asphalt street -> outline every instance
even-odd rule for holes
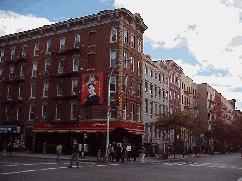
[[[88,181],[120,180],[129,181],[129,180],[136,181],[149,181],[164,180],[201,181],[235,181],[242,177],[242,159],[238,153],[230,153],[232,154],[214,155],[209,155],[206,157],[197,157],[193,159],[187,159],[188,163],[184,160],[179,160],[175,162],[151,162],[147,163],[133,162],[125,162],[124,164],[115,162],[102,163],[92,162],[80,162],[80,168],[72,167],[74,168],[68,168],[69,164],[69,160],[62,160],[59,164],[53,159],[35,158],[13,157],[0,157],[0,180],[11,181],[52,180],[69,180],[73,181],[77,180]]]

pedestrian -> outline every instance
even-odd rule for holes
[[[8,146],[8,150],[10,154],[10,156],[13,150],[13,143],[11,141]]]
[[[145,152],[146,152],[144,147],[143,145],[140,151],[139,160],[140,163],[140,159],[143,164],[144,162]]]
[[[43,144],[43,152],[42,153],[46,155],[47,145],[45,141]]]
[[[57,154],[57,162],[60,162],[62,150],[63,149],[61,143],[59,143],[59,146],[58,144],[56,148]]]
[[[69,168],[72,168],[72,164],[75,157],[76,163],[77,168],[79,168],[79,143],[78,145],[77,140],[78,139],[74,138],[73,143],[73,152],[71,156],[71,159]]]
[[[110,144],[109,151],[110,155],[109,153],[109,158],[110,162],[113,162],[115,156],[114,153],[114,148],[113,144]]]
[[[123,164],[124,162],[124,157],[126,153],[126,148],[127,147],[123,146],[121,152],[121,158]]]
[[[131,161],[131,144],[128,144],[127,148],[126,146],[127,157],[127,161]]]
[[[137,146],[135,144],[132,148],[131,146],[131,150],[133,155],[134,161],[136,161],[137,151]]]
[[[116,149],[116,154],[117,154],[116,158],[116,162],[119,162],[119,160],[122,156],[122,149],[120,144],[119,143]]]
[[[6,156],[7,155],[6,151],[7,153],[7,143],[5,141],[2,146],[3,150],[3,156]]]

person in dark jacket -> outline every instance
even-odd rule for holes
[[[76,163],[77,168],[79,168],[79,144],[77,143],[77,139],[74,139],[73,142],[74,143],[73,146],[73,152],[71,156],[71,159],[69,168],[72,168],[72,164],[75,157]]]
[[[119,162],[119,159],[122,158],[122,148],[120,144],[118,144],[118,146],[116,148],[117,157],[116,158],[116,162]]]

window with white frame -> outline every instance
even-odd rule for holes
[[[56,106],[56,111],[55,118],[56,120],[60,120],[61,118],[61,111],[62,103],[57,103]]]
[[[25,57],[26,55],[27,46],[23,46],[22,49],[22,57]]]
[[[1,50],[0,53],[0,62],[3,62],[4,60],[4,50]]]
[[[124,52],[123,56],[124,54],[124,61],[123,59],[124,63],[123,61],[123,67],[127,67],[127,58],[128,60],[127,56],[127,52]]]
[[[138,82],[137,92],[138,90],[137,96],[139,96],[140,98],[141,94],[141,82]]]
[[[148,114],[148,109],[149,111],[148,106],[148,100],[145,100],[145,113]]]
[[[79,48],[80,44],[80,34],[79,36],[78,34],[74,36],[74,48]]]
[[[46,60],[45,63],[45,72],[43,73],[48,74],[49,74],[50,70],[50,60]]]
[[[31,91],[30,98],[35,98],[36,88],[36,84],[31,84]]]
[[[124,43],[128,43],[128,29],[125,28],[124,31]]]
[[[134,119],[134,103],[131,103],[130,106],[130,121],[133,121]]]
[[[19,99],[23,99],[23,85],[19,85],[19,89],[18,93],[19,91],[18,98]]]
[[[9,120],[10,118],[10,107],[8,106],[6,106],[6,119]]]
[[[14,65],[10,65],[9,68],[9,78],[11,81],[14,77]]]
[[[137,72],[139,76],[141,73],[141,63],[138,59],[137,66]]]
[[[43,97],[48,97],[48,96],[49,83],[48,82],[44,82],[43,95]]]
[[[135,94],[134,89],[134,80],[132,78],[130,81],[130,92],[131,94]]]
[[[130,70],[133,71],[134,71],[134,57],[131,57],[130,66]]]
[[[135,35],[133,34],[131,34],[131,48],[135,48]]]
[[[19,120],[21,120],[22,116],[22,106],[18,106],[17,109],[17,115],[16,119]]]
[[[73,71],[78,71],[79,65],[79,57],[74,57],[73,60]]]
[[[57,96],[62,96],[62,89],[60,85],[60,83],[58,83],[57,86]]]
[[[76,95],[78,92],[77,87],[78,89],[78,80],[77,79],[73,79],[72,82],[72,95]]]
[[[59,60],[58,69],[58,73],[63,73],[64,71],[64,59],[63,58]]]
[[[15,57],[15,52],[16,48],[12,48],[11,51],[11,59],[14,59]]]
[[[110,84],[110,92],[116,92],[116,76],[115,75],[111,75]]]
[[[123,91],[126,92],[127,92],[127,76],[124,76],[123,79]]]
[[[126,119],[126,106],[123,106],[123,111],[122,116],[125,121]]]
[[[110,113],[110,118],[115,118],[116,108],[115,110],[116,100],[115,99],[111,99],[110,102],[110,108],[111,106]]]
[[[34,51],[34,55],[37,56],[39,55],[39,43],[36,43],[35,46]]]
[[[110,42],[116,42],[117,40],[117,28],[111,28]]]
[[[112,67],[116,66],[116,57],[117,51],[115,50],[111,50],[110,53],[110,66]]]
[[[47,42],[46,54],[52,53],[51,52],[52,42],[53,41],[49,40]]]
[[[30,105],[29,114],[29,120],[33,120],[34,118],[34,105]]]
[[[3,70],[4,69],[0,68],[0,80],[4,79],[3,78]]]
[[[37,62],[33,62],[32,73],[32,77],[37,77]]]
[[[140,122],[140,105],[137,105],[137,122]]]
[[[61,38],[60,41],[60,50],[65,50],[65,38]]]
[[[7,100],[11,100],[11,87],[9,85],[7,88]]]
[[[20,78],[24,78],[24,70],[25,64],[21,64],[20,71]]]
[[[141,39],[138,39],[138,52],[141,52],[141,45],[142,47]]]
[[[42,119],[44,119],[45,120],[47,116],[47,104],[45,103],[46,104],[42,104]]]
[[[77,117],[77,104],[75,103],[71,103],[71,113],[70,118],[71,120],[75,120]]]

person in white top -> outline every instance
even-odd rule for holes
[[[127,161],[131,161],[131,144],[128,144],[127,148],[126,146],[127,156]]]

